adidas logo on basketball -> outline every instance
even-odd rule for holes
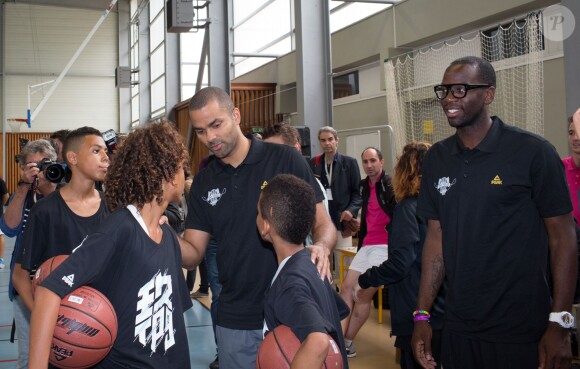
[[[74,283],[74,274],[71,274],[67,276],[63,276],[62,279],[69,287],[72,287]]]

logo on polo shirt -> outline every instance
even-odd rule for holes
[[[495,178],[491,180],[491,184],[494,185],[501,185],[503,184],[501,179],[500,179],[499,175],[497,175],[494,177]]]
[[[226,193],[225,187],[221,193],[218,187],[209,191],[207,197],[202,197],[202,199],[212,206],[215,206],[223,195]]]
[[[261,186],[261,190],[263,190],[268,184],[267,180],[266,182],[265,180]]]
[[[449,177],[443,177],[438,180],[438,183],[434,184],[435,188],[444,196],[449,190],[451,186],[452,186],[456,183],[456,179],[455,179],[451,182],[450,183]]]

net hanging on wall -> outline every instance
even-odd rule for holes
[[[440,84],[445,70],[453,60],[466,56],[478,56],[490,61],[494,67],[497,77],[497,87],[494,101],[490,106],[491,115],[497,115],[507,123],[527,130],[543,136],[544,129],[543,114],[543,38],[541,32],[541,14],[533,13],[522,19],[485,31],[474,32],[469,36],[464,36],[442,43],[440,47],[430,47],[426,50],[418,50],[385,62],[386,94],[389,124],[393,127],[395,138],[396,152],[400,151],[405,144],[411,141],[423,141],[434,143],[454,134],[455,130],[449,125],[438,100],[435,96],[433,86]]]

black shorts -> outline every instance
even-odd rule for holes
[[[538,342],[526,343],[498,343],[463,337],[444,329],[442,336],[442,360],[443,368],[448,369],[534,369],[538,369]]]

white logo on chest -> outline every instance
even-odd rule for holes
[[[441,177],[435,185],[435,187],[443,196],[449,191],[450,187],[456,183],[456,179],[454,179],[452,183],[449,181],[449,177]]]
[[[226,189],[224,188],[222,192],[220,194],[219,188],[216,188],[209,191],[208,192],[207,197],[202,197],[202,199],[212,206],[215,206],[223,195],[226,193]]]

